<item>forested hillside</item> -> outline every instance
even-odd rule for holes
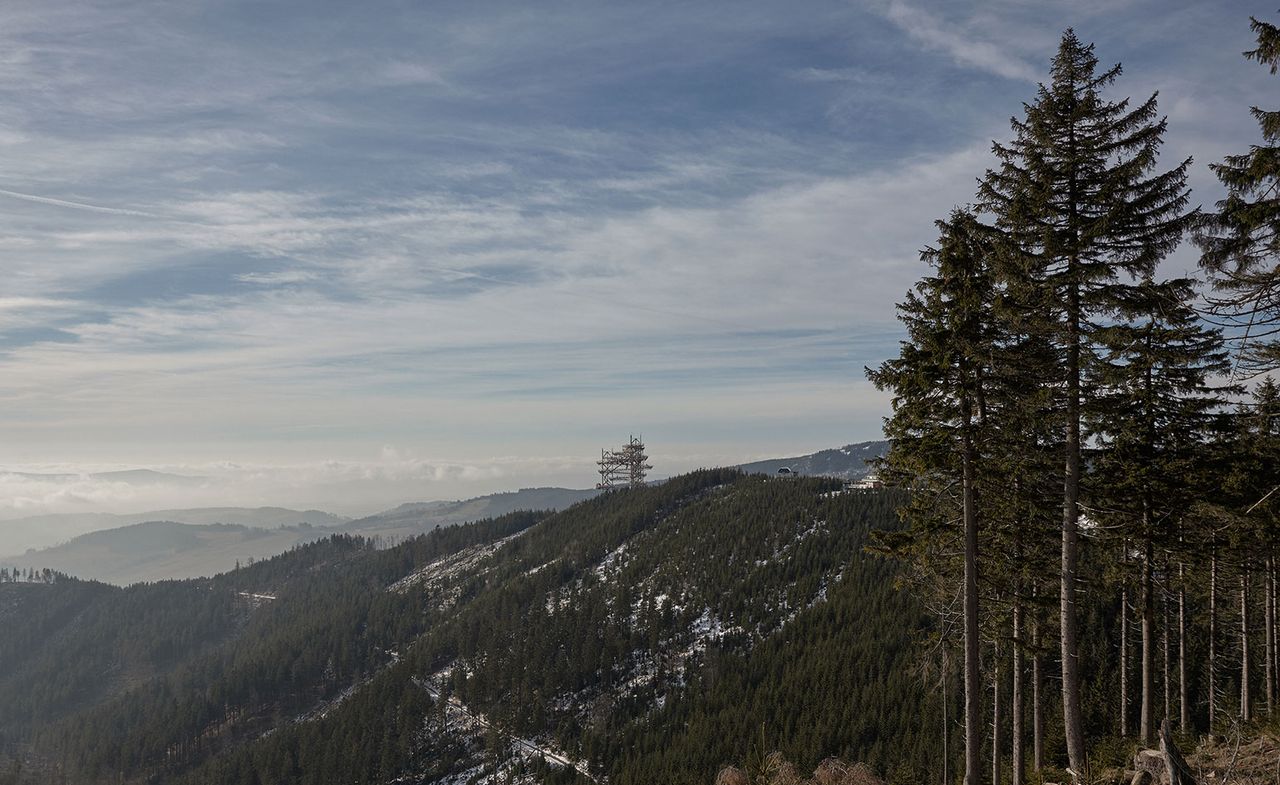
[[[894,491],[843,493],[838,482],[815,479],[780,480],[718,469],[678,477],[658,486],[608,493],[556,514],[518,513],[475,524],[444,528],[390,549],[378,550],[360,538],[338,536],[211,580],[160,583],[120,589],[68,579],[0,584],[9,629],[0,684],[0,717],[7,749],[35,782],[59,771],[70,782],[131,781],[235,782],[436,781],[451,775],[558,780],[705,782],[760,737],[811,764],[834,752],[898,772],[898,781],[915,781],[938,753],[939,695],[919,674],[917,641],[928,635],[925,615],[894,583],[893,563],[864,553],[873,529],[896,526]]]

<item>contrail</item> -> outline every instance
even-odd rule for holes
[[[0,195],[42,204],[109,214],[153,218],[162,217],[151,213],[130,209],[110,207],[64,200],[0,189]]]

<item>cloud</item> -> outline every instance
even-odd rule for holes
[[[801,15],[746,1],[730,15],[699,7],[546,5],[535,15],[517,4],[372,10],[358,21],[302,14],[286,39],[267,34],[256,10],[146,4],[98,10],[67,0],[16,0],[0,9],[0,131],[9,209],[0,212],[6,299],[0,301],[0,460],[145,465],[260,461],[208,493],[295,503],[304,498],[421,498],[520,483],[526,475],[576,483],[582,457],[641,429],[671,470],[738,455],[794,454],[876,434],[886,401],[862,381],[862,368],[892,352],[899,333],[892,306],[922,270],[916,252],[934,239],[932,221],[969,198],[1009,114],[1017,112],[1067,19],[1076,17],[1105,62],[1126,61],[1125,89],[1159,87],[1172,114],[1169,146],[1211,161],[1257,137],[1245,108],[1275,85],[1239,59],[1248,29],[1182,2],[1154,23],[1155,3],[1038,3],[1010,0],[968,8],[922,0],[814,6]],[[109,487],[50,496],[58,504],[111,504]],[[540,455],[572,456],[556,468],[537,468]],[[46,498],[17,488],[13,498]]]
[[[839,178],[809,178],[706,207],[653,207],[598,216],[527,210],[520,194],[468,202],[420,196],[369,207],[331,204],[322,196],[232,193],[171,209],[206,221],[209,230],[158,223],[151,245],[197,242],[270,256],[288,252],[283,268],[236,273],[235,280],[261,285],[201,295],[180,294],[116,309],[62,327],[72,340],[15,347],[0,363],[0,428],[11,443],[34,444],[48,460],[94,447],[119,461],[135,449],[138,459],[230,456],[266,449],[272,456],[326,452],[340,456],[362,441],[395,439],[427,457],[391,468],[364,467],[342,486],[352,499],[410,498],[404,484],[428,483],[418,497],[531,483],[537,455],[573,453],[588,457],[621,428],[640,428],[654,441],[666,472],[699,466],[678,456],[718,454],[727,462],[774,442],[800,452],[875,434],[882,397],[861,381],[863,364],[875,364],[897,340],[892,306],[918,273],[915,250],[931,240],[931,220],[967,197],[985,158],[985,142],[956,151]],[[247,499],[290,505],[321,497],[343,503],[332,477],[294,487],[273,477],[272,483],[213,486],[208,496]],[[494,469],[489,459],[441,461],[442,454],[512,452],[520,459]],[[576,470],[543,476],[549,483],[572,484]]]
[[[142,217],[151,218],[160,217],[152,213],[133,209],[105,206],[52,198],[0,189],[0,195],[41,204],[113,215]]]
[[[846,67],[842,68],[829,68],[807,67],[790,71],[789,73],[793,79],[803,82],[849,84],[858,85],[875,84],[882,85],[887,84],[892,81],[886,76],[873,73],[861,68]]]
[[[258,272],[238,274],[235,279],[242,282],[265,285],[283,285],[303,283],[317,280],[317,273],[300,270],[284,270],[275,272]]]
[[[1009,79],[1035,83],[1042,77],[1040,71],[1010,53],[1007,44],[998,44],[972,37],[953,25],[948,25],[933,14],[911,6],[901,0],[891,0],[885,11],[886,18],[897,26],[911,38],[928,49],[947,53],[958,63]]]
[[[435,67],[418,62],[399,61],[385,65],[381,73],[387,83],[397,85],[428,85],[447,86],[448,82]]]

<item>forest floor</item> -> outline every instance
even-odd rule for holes
[[[1273,785],[1280,781],[1280,739],[1273,730],[1265,730],[1255,735],[1238,738],[1220,738],[1203,742],[1187,755],[1187,760],[1198,781],[1205,783],[1231,783],[1235,785]]]
[[[1270,728],[1212,737],[1204,736],[1195,746],[1185,745],[1181,748],[1189,768],[1197,783],[1204,785],[1280,785],[1280,734]],[[1126,785],[1132,781],[1134,771],[1132,763],[1123,770],[1113,768],[1104,770],[1099,778],[1100,782]],[[1149,756],[1149,763],[1158,775],[1156,781],[1167,784],[1169,780],[1157,751],[1151,750],[1139,754]]]

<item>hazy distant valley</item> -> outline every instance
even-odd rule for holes
[[[138,582],[210,576],[280,554],[292,548],[340,533],[350,533],[387,542],[397,542],[441,526],[505,514],[518,509],[559,510],[596,492],[561,489],[530,489],[462,501],[410,504],[354,521],[318,511],[217,509],[180,510],[94,518],[98,523],[134,518],[142,521],[79,535],[64,544],[0,558],[0,565],[23,568],[52,569],[77,577],[124,585]],[[23,526],[37,526],[49,519],[28,519],[17,523]],[[11,522],[0,522],[0,531]]]
[[[123,515],[106,513],[50,515],[0,521],[0,566],[56,570],[69,575],[123,585],[138,582],[211,576],[338,533],[350,533],[392,544],[442,526],[468,522],[521,510],[557,511],[595,495],[598,491],[557,488],[531,488],[462,500],[410,503],[354,520],[318,510],[231,507],[157,511]],[[752,462],[739,466],[745,472],[775,474],[783,466],[800,475],[856,480],[868,472],[866,461],[883,453],[885,442],[864,442],[801,456]],[[143,470],[114,474],[150,480],[155,474]]]

